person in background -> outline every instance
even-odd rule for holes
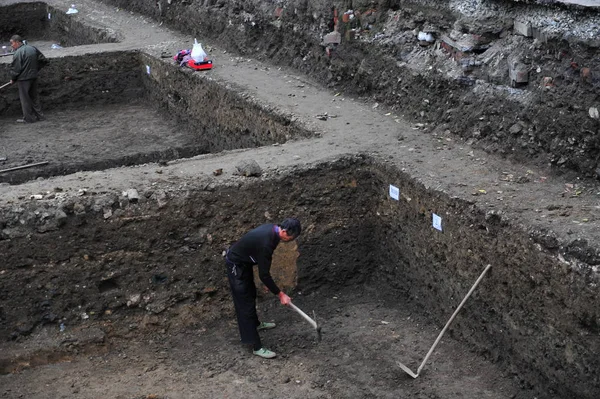
[[[286,242],[293,241],[301,234],[301,225],[299,220],[295,218],[288,218],[279,224],[264,224],[248,232],[238,241],[229,248],[225,257],[228,278],[232,293],[242,343],[253,345],[253,353],[258,356],[269,359],[274,358],[277,354],[263,347],[257,331],[275,328],[275,323],[260,322],[257,315],[256,306],[256,289],[253,272],[253,266],[258,265],[259,277],[264,284],[273,294],[278,295],[281,304],[286,306],[291,303],[291,298],[278,288],[271,276],[270,271],[273,253],[280,241]]]
[[[37,79],[39,70],[47,64],[47,58],[36,48],[24,43],[24,40],[18,35],[13,35],[10,40],[10,44],[14,51],[12,64],[10,70],[11,84],[17,83],[21,105],[22,106],[23,118],[16,121],[20,123],[32,123],[44,119],[39,99]]]

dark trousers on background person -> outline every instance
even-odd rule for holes
[[[248,344],[252,344],[255,350],[261,349],[261,341],[257,329],[260,324],[256,310],[256,289],[252,267],[246,266],[238,266],[226,260],[227,272],[229,282],[231,289],[242,343]]]
[[[41,107],[38,94],[37,79],[31,79],[29,80],[18,80],[17,82],[23,115],[23,119],[27,122],[31,123],[44,118]]]

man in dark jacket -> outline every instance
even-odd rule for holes
[[[270,271],[273,253],[280,241],[289,242],[297,238],[301,232],[301,225],[299,220],[295,218],[288,218],[278,225],[272,224],[264,224],[248,232],[228,250],[226,257],[227,273],[232,293],[242,343],[253,344],[253,354],[265,358],[274,358],[276,354],[262,346],[258,331],[276,327],[274,323],[259,322],[256,310],[256,289],[253,272],[253,266],[258,265],[259,278],[273,294],[278,295],[281,304],[288,306],[291,302],[291,298],[278,288],[270,275]]]
[[[23,114],[23,118],[16,121],[23,123],[31,123],[44,119],[38,95],[37,79],[39,70],[46,64],[47,60],[43,54],[35,47],[24,44],[23,39],[18,35],[13,35],[10,40],[10,44],[14,51],[13,59],[10,72],[11,78],[11,84],[17,83]]]

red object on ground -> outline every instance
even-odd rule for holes
[[[213,64],[211,59],[209,60],[197,63],[192,59],[190,59],[187,64],[187,66],[195,70],[203,70],[212,69]]]

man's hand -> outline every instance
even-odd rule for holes
[[[15,83],[14,80],[10,80],[10,84],[14,84]]]
[[[291,302],[291,298],[282,291],[278,294],[281,304],[285,306],[289,305]]]

